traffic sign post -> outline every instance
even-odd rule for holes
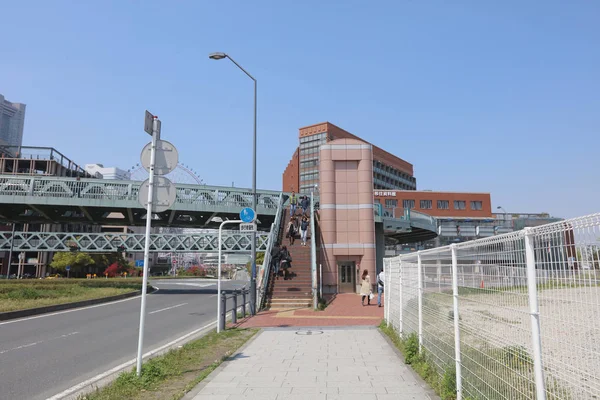
[[[152,136],[152,141],[144,147],[140,157],[142,165],[149,173],[149,178],[142,185],[139,191],[138,202],[147,209],[143,266],[143,277],[137,357],[136,370],[137,376],[141,375],[143,343],[146,308],[146,299],[149,270],[150,237],[152,217],[154,212],[164,212],[172,206],[176,198],[176,187],[166,178],[161,176],[173,171],[176,167],[178,162],[178,151],[170,142],[160,140],[161,124],[159,118],[146,111],[145,115],[144,130]]]
[[[71,268],[68,264],[65,268],[67,272],[67,278],[71,277],[70,276],[70,270]]]
[[[251,242],[251,269],[250,292],[250,312],[252,316],[256,314],[257,291],[256,284],[257,269],[256,266],[256,229],[254,226],[253,229],[245,231],[252,233]],[[247,207],[240,211],[240,218],[242,222],[253,225],[257,218],[256,212],[253,208]],[[253,195],[253,204],[255,207],[256,197],[255,192]],[[246,225],[244,229],[240,226],[240,230],[245,229],[250,229]]]

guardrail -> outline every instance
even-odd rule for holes
[[[250,290],[245,287],[240,289],[221,291],[221,314],[219,317],[219,321],[220,331],[226,330],[225,329],[227,317],[227,313],[231,311],[231,320],[233,324],[237,323],[237,316],[238,308],[241,308],[242,318],[246,318],[246,306],[250,306]],[[232,308],[227,309],[227,300],[231,299],[233,300],[233,304]],[[238,297],[242,296],[242,303],[240,307],[238,307]]]

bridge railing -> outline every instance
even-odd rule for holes
[[[281,193],[278,202],[278,206],[275,218],[269,233],[262,266],[258,272],[257,281],[258,294],[257,295],[257,303],[256,308],[260,310],[266,297],[267,288],[270,274],[271,258],[271,251],[274,245],[278,240],[285,200],[283,193]]]
[[[403,338],[418,343],[420,352],[442,383],[458,392],[457,399],[597,399],[600,392],[600,277],[600,213],[510,233],[385,259],[385,316],[388,326],[392,326]]]
[[[22,197],[46,199],[58,198],[81,199],[104,201],[108,202],[117,201],[131,201],[137,203],[139,190],[143,182],[135,181],[105,180],[99,179],[84,179],[61,177],[29,177],[6,175],[0,175],[0,196],[11,196],[16,200]],[[176,204],[185,205],[204,205],[239,207],[248,207],[252,205],[252,193],[251,189],[187,184],[176,184]],[[257,202],[259,208],[277,209],[280,192],[259,190]]]

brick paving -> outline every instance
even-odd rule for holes
[[[239,322],[236,326],[244,328],[253,327],[289,327],[312,326],[346,326],[369,325],[376,326],[380,324],[384,315],[384,307],[377,307],[376,298],[372,301],[370,306],[361,306],[361,299],[359,295],[355,294],[340,294],[335,297],[325,310],[321,311],[315,311],[311,309],[304,308],[279,310],[273,309],[263,311],[252,317]]]
[[[409,400],[439,400],[421,379],[405,365],[396,352],[375,327],[355,327],[351,328],[314,328],[308,329],[268,328],[260,332],[256,338],[213,372],[197,387],[185,396],[184,400],[239,400],[246,399],[297,400]]]

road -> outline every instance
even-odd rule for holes
[[[0,322],[0,399],[45,400],[71,387],[136,357],[139,322],[140,296],[113,303],[10,321]],[[153,281],[152,285],[160,289],[155,293],[148,295],[144,348],[144,353],[148,352],[215,321],[217,304],[215,280],[184,279]],[[240,288],[248,282],[231,281],[223,282],[222,289]]]

